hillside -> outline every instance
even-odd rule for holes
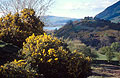
[[[109,21],[108,21],[97,19],[87,20],[85,19],[79,22],[74,21],[66,24],[65,26],[61,28],[57,31],[55,33],[57,37],[61,37],[63,36],[65,38],[69,38],[73,40],[75,39],[80,40],[87,45],[93,47],[98,48],[109,45],[113,42],[117,42],[120,41],[120,36],[119,38],[120,32],[119,33],[120,29],[120,24],[112,23]]]
[[[116,23],[120,22],[120,1],[118,1],[118,2],[112,5],[107,8],[102,12],[95,16],[95,18],[106,19],[104,20],[109,20]]]

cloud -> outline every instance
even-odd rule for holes
[[[90,0],[87,2],[75,2],[73,3],[69,2],[66,4],[62,6],[64,7],[60,7],[66,10],[73,10],[77,9],[84,10],[84,9],[88,10],[92,10],[98,8],[104,8],[102,9],[106,8],[116,2],[118,0],[102,0],[104,1],[98,0]]]
[[[94,16],[104,10],[104,9],[118,1],[120,0],[56,0],[58,1],[58,5],[57,3],[55,8],[53,8],[54,13],[53,14],[57,15],[62,16],[73,17],[71,16],[75,17],[79,17],[79,18],[87,16]]]
[[[0,17],[4,16],[3,15],[3,12],[0,12]]]

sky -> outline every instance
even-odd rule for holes
[[[104,9],[113,4],[117,2],[118,1],[120,0],[55,0],[55,1],[52,6],[51,6],[49,10],[48,15],[59,16],[65,17],[78,18],[84,18],[86,16],[91,16],[93,17],[104,10]]]

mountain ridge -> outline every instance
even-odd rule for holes
[[[109,20],[115,23],[116,23],[120,22],[120,1],[119,1],[114,4],[108,7],[102,12],[96,15],[95,18],[101,18],[99,19]]]

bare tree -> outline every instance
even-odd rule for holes
[[[4,15],[8,14],[9,12],[14,13],[19,12],[23,9],[25,8],[34,9],[36,13],[37,16],[43,16],[52,4],[53,2],[53,0],[0,0],[0,7],[1,13],[2,11]]]

